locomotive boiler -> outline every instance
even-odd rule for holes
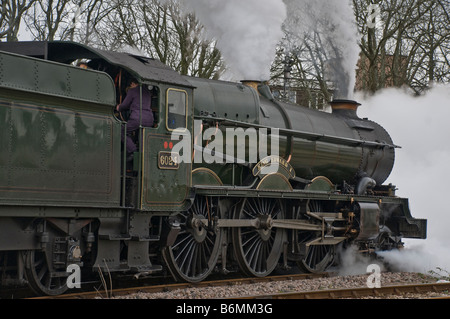
[[[2,284],[26,282],[39,294],[60,294],[68,289],[67,280],[73,265],[80,268],[83,276],[99,270],[117,274],[131,274],[137,277],[165,274],[172,275],[175,279],[193,282],[204,280],[212,273],[240,271],[251,276],[267,276],[276,269],[297,266],[305,272],[323,272],[336,262],[337,247],[355,245],[362,251],[373,252],[402,247],[402,238],[426,238],[426,220],[412,218],[407,199],[395,196],[395,185],[383,185],[393,168],[396,146],[386,131],[378,124],[357,116],[358,102],[345,100],[331,101],[332,113],[322,112],[276,100],[265,83],[250,81],[237,83],[182,76],[155,59],[126,53],[100,50],[74,42],[41,42],[0,43],[0,222],[0,268],[2,272]],[[126,83],[132,77],[152,92],[152,106],[155,122],[151,128],[142,126],[132,135],[139,147],[130,162],[125,153],[126,115],[114,113],[115,106],[126,96]],[[88,70],[74,66],[81,59],[88,65]]]

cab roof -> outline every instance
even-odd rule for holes
[[[193,87],[192,84],[185,79],[177,72],[156,59],[124,52],[107,51],[87,46],[79,43],[67,41],[27,41],[23,42],[0,42],[0,50],[67,64],[79,59],[89,59],[96,67],[99,71],[106,71],[107,66],[111,66],[124,69],[143,83],[148,82],[159,82],[186,87]],[[103,66],[101,62],[106,62]]]

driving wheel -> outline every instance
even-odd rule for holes
[[[281,201],[277,199],[263,198],[245,198],[240,207],[235,210],[234,219],[257,219],[259,227],[233,227],[232,232],[233,245],[236,258],[242,271],[246,274],[251,276],[262,277],[269,275],[274,270],[277,265],[281,255],[285,236],[285,230],[281,228],[276,228],[271,226],[271,219],[284,219],[284,213]]]
[[[219,215],[217,202],[211,198],[203,196],[197,196],[189,210],[178,214],[178,219],[181,229],[173,245],[163,248],[163,256],[167,264],[175,279],[190,282],[198,282],[204,280],[214,269],[220,253],[220,246],[222,238],[222,233],[221,229],[213,226],[213,220]],[[206,224],[203,222],[207,220]]]

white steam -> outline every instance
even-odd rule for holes
[[[357,247],[351,246],[346,249],[338,249],[337,254],[338,252],[339,263],[337,268],[330,270],[337,272],[341,276],[356,275],[367,274],[367,267],[372,264],[376,264],[380,266],[380,270],[383,271],[385,270],[381,262],[377,261],[370,257],[366,255],[359,253]]]
[[[426,95],[419,97],[413,97],[399,89],[386,89],[375,95],[366,99],[361,96],[358,101],[362,104],[358,110],[359,117],[367,117],[383,126],[390,134],[395,144],[403,147],[396,150],[396,159],[393,171],[387,182],[398,186],[397,196],[408,197],[412,216],[416,218],[424,218],[428,220],[426,240],[405,239],[405,248],[400,251],[385,252],[381,254],[386,260],[395,266],[398,270],[427,272],[431,270],[435,271],[437,267],[450,271],[450,215],[449,194],[450,170],[450,123],[450,86],[435,86]]]
[[[281,0],[180,0],[181,4],[188,10],[194,12],[199,20],[205,27],[206,32],[217,41],[217,45],[221,52],[226,64],[236,80],[270,80],[270,67],[274,59],[277,45],[283,36],[281,26],[286,17],[286,8]]]
[[[286,46],[287,54],[299,49],[310,54],[308,58],[318,69],[325,68],[325,77],[336,85],[336,98],[352,98],[356,79],[355,72],[360,50],[358,44],[359,37],[351,4],[349,0],[313,0],[283,0],[287,7],[288,16],[283,27],[287,33]]]

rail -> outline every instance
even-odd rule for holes
[[[384,298],[393,295],[399,295],[409,293],[421,294],[423,293],[432,292],[441,293],[450,290],[450,283],[433,283],[429,284],[412,284],[404,285],[386,286],[378,288],[359,288],[339,289],[312,291],[289,292],[266,295],[238,296],[231,297],[228,299],[328,299],[351,298],[355,298],[369,297],[371,296]]]
[[[27,298],[28,299],[83,299],[104,298],[128,295],[135,293],[149,293],[166,292],[180,289],[206,287],[228,286],[257,283],[262,282],[270,282],[292,280],[296,280],[320,278],[328,277],[332,274],[324,272],[326,273],[296,274],[283,275],[263,277],[237,278],[222,280],[205,281],[197,283],[181,283],[165,285],[159,285],[135,287],[129,288],[115,289],[111,291],[102,290],[76,293],[68,293],[56,296],[46,296]]]

